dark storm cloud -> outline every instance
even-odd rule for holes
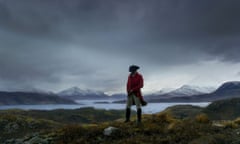
[[[15,30],[20,32],[39,35],[43,34],[48,35],[51,33],[58,33],[62,32],[63,37],[66,33],[66,38],[74,32],[79,35],[86,36],[86,38],[93,36],[93,40],[99,41],[111,38],[110,36],[113,36],[113,41],[121,42],[121,38],[125,42],[127,38],[132,38],[127,42],[135,44],[138,40],[144,40],[143,43],[147,40],[147,42],[152,43],[168,41],[176,41],[189,40],[210,37],[232,36],[239,35],[240,30],[239,27],[240,22],[239,15],[239,9],[238,7],[240,3],[238,0],[232,0],[228,1],[224,0],[203,0],[199,1],[185,0],[173,0],[169,1],[165,0],[152,0],[148,1],[144,0],[125,0],[119,1],[105,0],[101,1],[97,0],[73,0],[69,1],[63,0],[56,0],[52,1],[42,0],[37,0],[33,1],[29,0],[17,1],[15,0],[3,1],[0,6],[1,10],[1,15],[0,15],[2,26],[11,30]],[[98,38],[102,36],[102,40]],[[86,40],[82,38],[84,42]],[[107,34],[103,36],[102,34]],[[128,37],[123,37],[123,35]]]
[[[109,67],[117,68],[117,65],[127,65],[130,63],[139,63],[148,67],[162,66],[172,66],[181,64],[194,63],[206,60],[217,59],[224,61],[240,62],[239,53],[240,16],[239,0],[201,0],[197,1],[191,0],[20,0],[0,0],[0,65],[1,69],[0,74],[0,80],[8,82],[20,83],[27,80],[27,83],[34,84],[40,81],[52,83],[60,83],[62,77],[78,77],[84,75],[91,77],[107,65]],[[111,83],[117,85],[111,76]],[[89,82],[93,86],[93,82]]]

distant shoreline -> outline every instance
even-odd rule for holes
[[[97,103],[93,101],[92,102],[77,104],[56,104],[38,105],[12,105],[0,106],[0,110],[21,109],[19,110],[47,110],[49,111],[59,109],[63,109],[70,110],[79,109],[83,108],[90,107],[97,109],[112,110],[124,110],[126,106],[125,103],[102,103]],[[204,107],[210,104],[211,103],[206,102],[202,102],[200,103],[150,103],[145,107],[143,107],[143,113],[149,114],[156,113],[160,112],[164,110],[168,107],[178,105],[192,105],[197,106]],[[137,108],[134,106],[132,106],[132,110],[134,110]]]

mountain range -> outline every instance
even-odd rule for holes
[[[238,81],[235,81],[231,82],[227,82],[223,84],[218,88],[214,91],[209,93],[203,93],[191,95],[179,96],[180,95],[173,96],[172,97],[171,92],[166,94],[154,96],[144,97],[150,102],[212,102],[212,101],[224,99],[229,98],[240,97],[240,82]]]
[[[172,99],[184,97],[191,97],[197,95],[208,94],[213,92],[217,89],[213,87],[201,87],[197,86],[183,85],[182,87],[175,89],[174,89],[167,91],[162,90],[159,92],[148,95],[146,95],[145,99],[151,101],[157,100],[160,99]]]
[[[240,82],[236,81],[232,81],[234,82],[227,82],[223,84],[219,87],[218,88],[210,87],[203,87],[187,85],[183,85],[183,86],[177,89],[162,89],[162,90],[152,94],[145,95],[144,98],[149,102],[153,102],[151,103],[158,102],[209,102],[222,99],[236,97],[240,97]],[[90,90],[83,90],[77,87],[73,87],[65,90],[58,93],[58,95],[67,99],[76,100],[91,100],[108,99],[112,99],[117,100],[114,102],[121,102],[125,101],[126,97],[126,94],[122,93],[116,94],[114,94],[110,96],[102,92]]]
[[[83,90],[77,87],[73,87],[62,91],[56,94],[59,96],[67,99],[76,100],[94,100],[105,99],[109,97],[110,96],[106,95],[104,92],[99,91],[95,91],[87,89],[88,90]]]
[[[165,88],[155,93],[148,95],[151,96],[168,95],[168,97],[174,97],[191,96],[196,95],[210,93],[217,89],[213,87],[206,87],[194,86],[188,85],[184,85],[182,87],[175,89],[173,89],[169,88],[170,89]]]
[[[125,101],[126,97],[125,93],[114,94],[110,96],[100,91],[89,90],[84,90],[77,87],[72,87],[57,93],[40,91],[28,92],[8,92],[0,91],[0,105],[3,105],[32,104],[75,104],[75,101],[88,100],[108,100],[110,99],[117,103],[121,103]],[[240,81],[234,81],[232,82],[227,82],[223,84],[218,88],[208,87],[200,87],[196,86],[184,85],[177,89],[164,89],[155,93],[146,95],[144,97],[147,101],[151,103],[158,102],[209,102],[213,101],[227,98],[240,97]]]
[[[0,92],[0,105],[27,105],[44,104],[77,104],[73,101],[68,99],[62,98],[55,94],[51,94],[35,92]]]
[[[169,92],[168,94],[172,96],[189,96],[202,94],[209,93],[214,92],[212,91],[216,90],[216,88],[210,87],[201,87],[197,86],[183,85],[183,86],[175,90]]]
[[[124,93],[118,93],[110,95],[105,94],[104,92],[91,90],[83,90],[77,87],[74,87],[67,89],[56,94],[62,97],[73,100],[83,100],[90,99],[94,100],[103,99],[124,99],[126,98],[126,94]],[[210,93],[215,90],[216,90],[216,88],[210,87],[202,87],[186,85],[183,85],[183,86],[177,89],[169,89],[167,88],[151,94],[147,94],[146,97],[155,97],[155,96],[159,97],[159,95],[168,95],[168,97],[175,97],[190,96],[202,94]]]

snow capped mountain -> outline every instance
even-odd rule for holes
[[[185,85],[181,87],[180,88],[166,94],[160,95],[155,96],[145,97],[150,103],[152,102],[156,103],[157,102],[210,102],[218,100],[234,98],[239,98],[240,96],[240,81],[235,81],[231,82],[227,82],[223,84],[218,88],[216,89],[212,87],[202,87]]]
[[[90,89],[84,90],[77,87],[73,87],[62,91],[58,93],[59,96],[64,97],[70,99],[76,100],[85,99],[95,99],[108,98],[106,97],[107,95],[103,93],[105,92],[98,91],[88,90]]]
[[[216,88],[210,87],[201,87],[197,86],[183,85],[183,86],[179,88],[168,93],[168,95],[175,96],[190,96],[204,94],[214,92],[212,91],[216,90]]]
[[[103,92],[90,90],[89,89],[85,90],[83,90],[77,87],[73,87],[62,91],[57,94],[60,96],[66,96],[81,95],[92,95],[90,94],[99,95],[105,94]]]
[[[203,87],[197,86],[183,85],[183,86],[177,89],[171,90],[173,89],[166,88],[168,89],[163,89],[160,91],[152,94],[145,97],[146,100],[154,102],[155,101],[159,101],[157,100],[163,101],[167,99],[176,98],[186,97],[190,97],[198,95],[207,94],[214,92],[217,89],[213,87]]]

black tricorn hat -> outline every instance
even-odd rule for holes
[[[136,65],[132,65],[130,66],[129,67],[129,72],[133,72],[137,71],[140,67]]]

